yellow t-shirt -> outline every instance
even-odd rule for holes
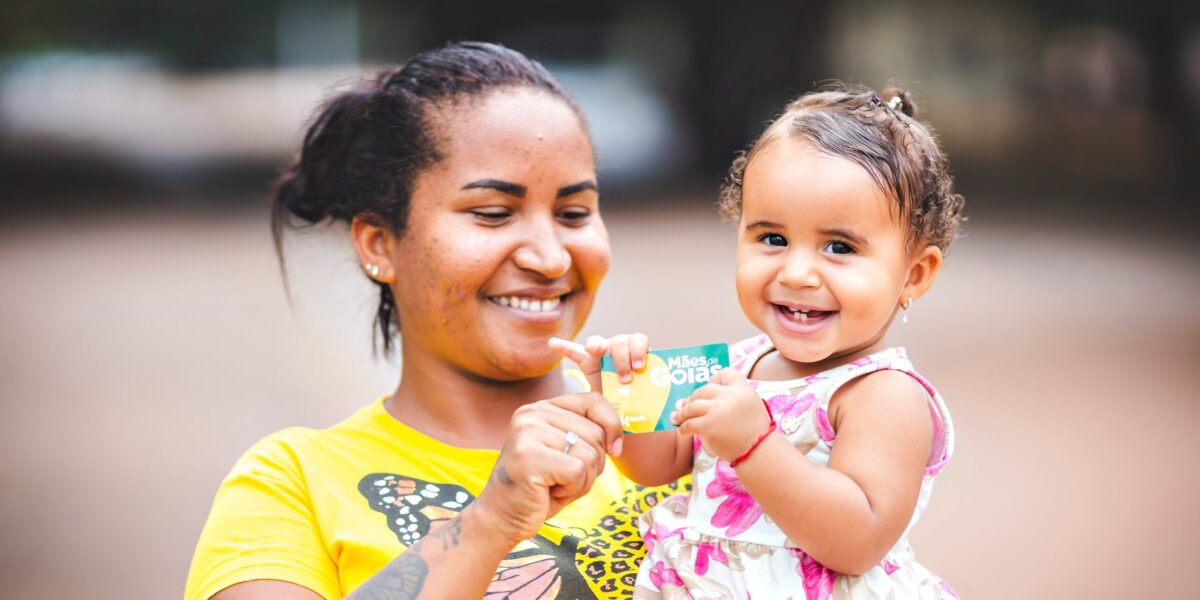
[[[231,584],[258,579],[282,580],[301,585],[331,600],[351,592],[443,520],[452,517],[481,492],[499,455],[495,450],[457,448],[435,440],[394,419],[378,400],[329,429],[291,428],[266,437],[245,454],[222,483],[196,549],[185,592],[185,600],[205,600]],[[518,581],[521,598],[601,598],[630,596],[643,549],[636,527],[637,516],[667,495],[683,490],[684,483],[646,489],[625,478],[610,462],[587,495],[567,506],[541,529],[538,536],[518,546],[496,570],[508,590]]]

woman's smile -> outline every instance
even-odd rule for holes
[[[528,289],[509,292],[503,294],[486,296],[487,300],[503,309],[506,313],[534,323],[558,323],[566,313],[567,305],[571,298],[571,289],[547,288],[545,289]]]

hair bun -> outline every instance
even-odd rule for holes
[[[899,100],[899,106],[894,107],[909,117],[917,117],[918,113],[918,108],[910,92],[906,89],[900,87],[892,86],[885,89],[880,95],[881,101],[886,105],[892,105],[897,97]]]
[[[316,223],[326,218],[326,207],[314,198],[315,195],[307,184],[305,175],[299,168],[293,168],[282,174],[276,182],[275,191],[278,201],[290,213],[310,223]]]

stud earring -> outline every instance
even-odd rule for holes
[[[910,296],[902,306],[903,311],[902,316],[902,323],[908,323],[909,319],[908,315],[908,311],[912,304],[913,300]]]
[[[369,275],[373,278],[378,277],[381,271],[380,266],[373,264],[367,264],[363,267]]]

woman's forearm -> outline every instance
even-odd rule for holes
[[[500,532],[477,513],[473,506],[467,506],[460,515],[410,547],[350,594],[347,598],[357,600],[407,600],[421,598],[464,598],[477,599],[483,597],[500,563],[514,546]]]

